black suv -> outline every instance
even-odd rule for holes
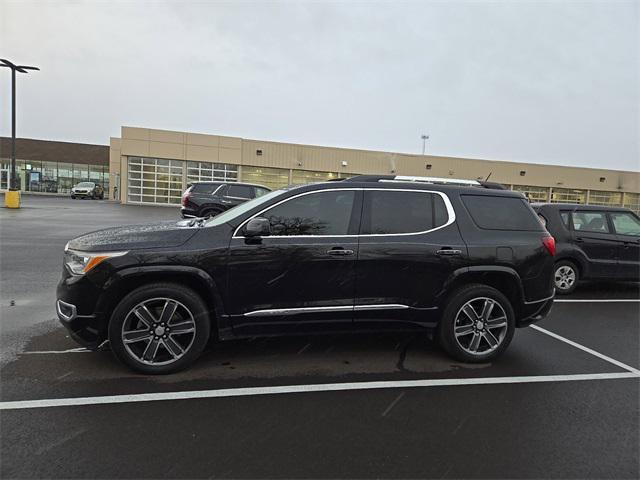
[[[554,297],[553,268],[555,243],[521,193],[483,187],[478,181],[455,185],[411,177],[361,176],[339,181],[308,185],[271,192],[209,219],[198,218],[158,224],[113,228],[83,235],[67,243],[62,277],[57,290],[57,314],[74,339],[93,350],[108,339],[115,355],[128,366],[142,373],[169,373],[189,365],[200,355],[210,338],[222,340],[251,336],[359,331],[417,330],[435,336],[453,358],[467,362],[485,362],[505,351],[516,329],[542,319],[550,310]]]
[[[558,293],[568,294],[574,291],[580,279],[621,280],[640,281],[640,218],[633,212],[627,208],[569,204],[533,204],[534,209],[538,212],[547,229],[557,241],[557,251],[555,269],[555,285]]]
[[[259,197],[271,191],[269,188],[263,186],[244,183],[231,182],[227,183],[223,182],[193,182],[185,191],[182,196],[182,203],[181,214],[183,218],[194,217],[205,217],[214,216],[251,199]]]

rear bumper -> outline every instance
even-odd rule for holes
[[[551,297],[534,302],[528,302],[524,304],[519,317],[516,321],[516,327],[522,328],[542,320],[549,314],[553,305],[555,296],[555,289],[554,293]]]
[[[199,213],[195,210],[190,209],[185,207],[181,207],[181,209],[180,213],[182,218],[188,218],[197,217]]]

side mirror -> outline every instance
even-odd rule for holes
[[[265,236],[269,236],[271,233],[271,228],[269,220],[265,218],[261,217],[256,217],[249,220],[244,229],[244,236],[250,238]]]

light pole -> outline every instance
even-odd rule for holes
[[[422,151],[422,155],[425,155],[426,145],[426,140],[430,139],[429,138],[429,136],[425,134],[424,133],[421,137],[422,141],[423,139]]]
[[[12,139],[11,162],[11,169],[9,190],[5,196],[5,203],[7,207],[14,208],[19,208],[20,204],[19,195],[17,186],[16,165],[16,72],[24,73],[28,73],[28,70],[39,70],[39,68],[32,66],[16,65],[5,59],[0,59],[0,67],[6,67],[11,69],[12,73]]]

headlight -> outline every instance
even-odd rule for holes
[[[125,252],[88,253],[71,250],[65,247],[64,263],[74,275],[81,275],[86,273],[107,259],[125,255],[125,254],[129,252]]]

